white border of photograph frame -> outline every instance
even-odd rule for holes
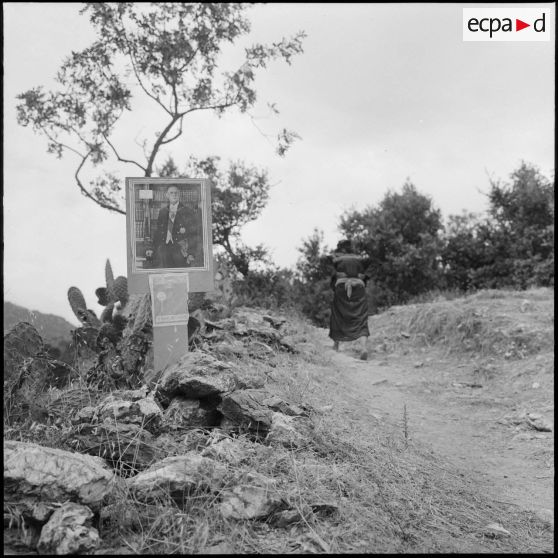
[[[128,209],[130,217],[130,229],[132,256],[132,273],[160,273],[171,272],[179,270],[184,270],[188,272],[205,271],[208,269],[209,257],[208,221],[207,200],[206,202],[207,193],[204,179],[164,178],[145,178],[141,179],[130,179],[129,187],[130,189],[127,202],[129,205]],[[171,185],[182,186],[199,186],[200,194],[200,207],[202,220],[201,224],[202,230],[203,265],[195,267],[166,267],[148,268],[138,267],[138,262],[141,257],[136,253],[137,245],[137,229],[136,212],[137,206],[135,198],[135,192],[138,186],[151,187],[152,193],[155,189],[164,190]]]

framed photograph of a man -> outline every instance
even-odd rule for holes
[[[210,185],[206,179],[167,178],[126,178],[126,186],[128,257],[128,278],[132,288],[140,286],[139,292],[148,292],[148,276],[153,273],[188,272],[191,292],[213,290],[210,196]]]

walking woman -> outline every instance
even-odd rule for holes
[[[334,295],[331,307],[330,328],[329,336],[334,342],[334,349],[339,350],[339,342],[346,342],[359,339],[361,347],[360,360],[367,360],[368,356],[367,349],[367,339],[370,335],[368,325],[368,304],[365,287],[369,277],[365,263],[359,255],[355,254],[351,240],[343,240],[338,243],[336,251],[333,255],[333,263],[335,270],[331,279],[331,285]]]

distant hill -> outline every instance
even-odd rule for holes
[[[73,325],[62,317],[51,314],[46,314],[36,311],[32,311],[17,305],[10,302],[4,301],[4,317],[3,321],[5,334],[13,325],[21,321],[25,321],[33,324],[42,337],[44,341],[54,346],[58,346],[62,343],[71,341],[71,330],[75,330],[78,326]]]

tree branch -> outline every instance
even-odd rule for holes
[[[179,130],[176,134],[176,135],[161,142],[161,145],[169,143],[173,141],[179,137],[183,132],[182,126],[183,122],[183,120],[181,116],[179,120],[180,126]]]
[[[108,138],[106,134],[102,133],[105,140],[111,148],[118,160],[125,163],[133,164],[140,168],[143,172],[146,172],[146,168],[141,165],[135,161],[122,158],[119,154],[116,149],[113,145]]]
[[[162,107],[165,112],[172,116],[172,112],[162,103],[160,99],[148,91],[144,85],[139,75],[139,73],[136,67],[134,54],[127,36],[124,24],[120,15],[120,21],[122,28],[123,36],[125,41],[128,48],[128,53],[131,63],[134,74],[140,86],[147,96],[153,99],[158,105]]]
[[[159,149],[164,143],[165,137],[172,127],[181,117],[180,115],[174,115],[171,121],[160,134],[152,149],[151,153],[145,173],[145,176],[150,177],[152,172],[154,161]]]
[[[200,110],[211,110],[224,109],[235,105],[237,102],[232,101],[230,102],[225,102],[220,104],[204,106],[197,107],[193,107],[182,112],[178,115],[181,117],[192,112]]]
[[[94,197],[83,185],[79,177],[79,173],[86,161],[90,154],[90,152],[84,156],[82,156],[82,160],[77,169],[74,175],[78,186],[80,190],[83,194],[101,207],[108,210],[116,212],[122,214],[126,214],[126,212],[116,206],[103,202]]]
[[[89,152],[87,155],[84,155],[75,149],[66,144],[63,143],[58,140],[53,138],[44,126],[39,127],[50,141],[54,143],[59,145],[64,148],[68,149],[68,150],[73,152],[79,156],[79,157],[86,158],[89,156]]]

